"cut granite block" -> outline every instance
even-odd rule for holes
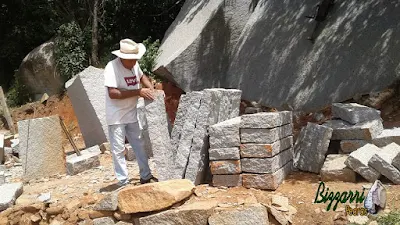
[[[400,169],[400,154],[398,154],[393,158],[392,165],[395,166],[399,171]]]
[[[176,116],[171,134],[171,143],[174,149],[177,149],[184,123],[187,115],[186,112],[189,107],[189,105],[190,95],[182,94],[179,101],[178,108],[176,114]]]
[[[242,176],[242,182],[244,187],[249,188],[253,188],[267,190],[276,190],[286,177],[292,170],[292,161],[289,161],[287,164],[275,172],[271,174],[255,174],[243,173]]]
[[[399,146],[400,144],[400,128],[396,127],[395,128],[389,129],[384,129],[381,134],[376,137],[372,141],[373,144],[379,147],[383,147],[393,142],[398,144]]]
[[[241,167],[241,161],[239,160],[226,160],[222,161],[212,161],[210,162],[211,172],[214,175],[218,175],[235,174],[239,174],[242,172]]]
[[[282,126],[288,124],[292,122],[292,112],[288,111],[283,111],[281,112],[264,112],[260,113],[243,115],[241,121],[240,129],[241,128],[273,128]]]
[[[227,187],[231,187],[242,186],[242,176],[241,174],[238,174],[234,175],[213,175],[212,182],[213,186],[217,186],[218,187],[222,186]]]
[[[345,103],[347,104],[339,103],[333,103],[332,106],[332,117],[335,118],[339,118],[352,124],[356,124],[364,122],[369,121],[380,119],[380,111],[366,106],[355,103]]]
[[[328,150],[330,140],[332,133],[332,128],[312,123],[308,123],[306,127],[303,127],[297,140],[294,148],[295,153],[294,162],[294,167],[304,171],[315,173],[319,173],[324,163],[326,154]]]
[[[210,126],[209,131],[210,140],[209,138],[211,148],[220,148],[235,147],[239,147],[240,145],[240,134],[239,129],[241,117],[237,117],[236,118],[230,119],[220,123]]]
[[[375,182],[375,180],[379,179],[379,178],[381,174],[376,170],[368,165],[369,160],[376,154],[380,152],[382,150],[381,149],[374,145],[370,144],[366,144],[366,145],[355,151],[351,153],[345,162],[346,166],[347,166],[370,182]]]
[[[240,129],[240,137],[241,143],[254,143],[267,144],[271,144],[279,140],[292,135],[293,131],[292,126],[292,124],[288,124],[283,126],[275,128],[269,129],[247,128],[244,128]]]
[[[341,151],[345,154],[350,153],[360,148],[369,143],[368,141],[362,140],[341,140],[340,143],[340,147]]]
[[[241,144],[240,149],[240,154],[242,158],[263,158],[272,157],[284,150],[285,150],[292,147],[293,145],[293,136],[289,136],[274,142],[274,143],[270,144]]]
[[[233,89],[224,89],[220,88],[218,89],[221,93],[221,99],[219,107],[218,120],[218,122],[222,122],[238,116],[239,116],[239,112],[241,97],[242,92],[241,90]]]
[[[287,162],[292,161],[293,157],[293,148],[290,148],[270,158],[243,158],[241,159],[241,163],[242,171],[246,173],[273,173],[275,172],[285,165]]]
[[[239,160],[240,158],[239,148],[237,147],[231,147],[233,148],[228,148],[210,149],[209,152],[209,158],[211,161],[222,160]]]
[[[353,125],[350,124],[342,120],[333,120],[325,122],[323,125],[331,127],[333,131],[331,140],[370,140],[374,139],[380,135],[383,131],[383,127],[382,120],[378,119],[379,120],[370,121]]]
[[[395,143],[393,143],[383,147],[381,151],[373,155],[371,159],[369,160],[368,165],[373,168],[377,171],[396,184],[400,184],[400,172],[396,167],[392,165],[393,160],[399,153],[400,155],[400,146]]]
[[[70,175],[75,175],[95,167],[100,166],[100,156],[101,152],[99,146],[98,147],[97,145],[92,147],[85,150],[81,151],[81,156],[77,156],[77,154],[75,153],[71,155],[67,156],[67,174]]]
[[[0,186],[0,212],[5,210],[13,206],[16,200],[23,192],[23,184],[21,183],[8,183],[10,184],[5,184]]]
[[[346,155],[337,154],[333,154],[327,156],[323,166],[320,172],[321,178],[321,180],[325,182],[330,181],[356,182],[356,173],[351,169],[345,165],[345,161],[347,160],[348,156]]]

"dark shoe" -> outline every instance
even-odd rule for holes
[[[152,175],[149,179],[145,180],[141,178],[140,177],[140,182],[141,184],[152,183],[158,182],[158,179],[153,176]]]

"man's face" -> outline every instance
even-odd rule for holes
[[[121,57],[121,61],[124,67],[128,69],[132,69],[136,63],[137,60],[135,59],[122,59]]]

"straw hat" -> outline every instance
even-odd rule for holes
[[[120,49],[118,50],[113,51],[112,54],[113,54],[120,58],[125,59],[139,59],[143,56],[146,51],[146,47],[141,43],[137,43],[130,39],[124,39],[120,41]]]

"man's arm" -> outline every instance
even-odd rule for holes
[[[144,86],[153,90],[154,88],[147,75],[143,74],[141,78],[141,82]]]
[[[136,90],[129,90],[123,91],[117,88],[108,87],[108,93],[110,98],[113,99],[124,99],[136,96],[140,96],[146,99],[154,100],[154,97],[152,93],[152,90],[148,88],[143,88]]]

